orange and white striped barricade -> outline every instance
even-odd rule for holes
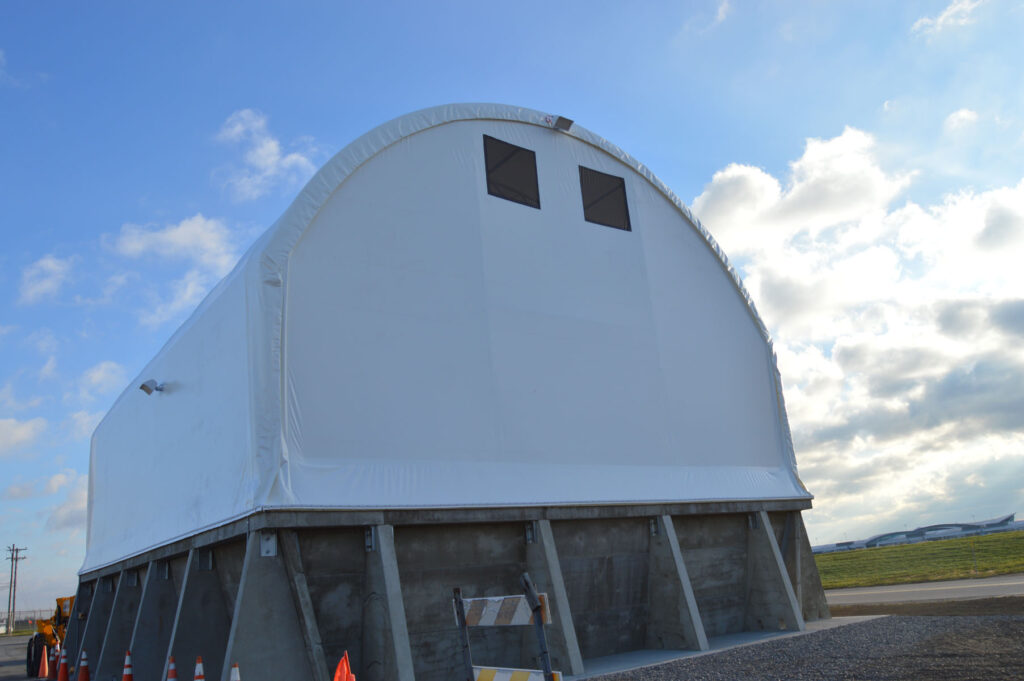
[[[459,627],[462,641],[465,681],[561,681],[561,672],[552,671],[544,627],[551,622],[550,610],[547,605],[547,595],[537,592],[527,572],[519,580],[525,594],[507,596],[472,598],[463,598],[460,588],[453,589],[453,602],[456,622]],[[534,625],[537,634],[543,670],[514,669],[473,665],[468,630],[471,626],[527,626]]]

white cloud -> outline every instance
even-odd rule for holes
[[[8,410],[20,410],[32,408],[39,406],[43,400],[41,397],[34,397],[24,401],[20,401],[15,397],[12,383],[9,380],[0,390],[0,406]]]
[[[237,252],[232,241],[231,233],[221,220],[205,217],[200,213],[162,229],[148,229],[139,225],[124,224],[114,244],[115,250],[122,255],[133,258],[150,255],[171,259],[185,260],[202,269],[222,276],[228,272],[237,260]]]
[[[0,496],[0,498],[7,500],[21,500],[30,498],[37,495],[37,487],[35,483],[31,482],[25,483],[13,483],[8,486]]]
[[[307,180],[316,171],[311,157],[316,151],[308,140],[304,140],[301,150],[284,153],[278,139],[269,133],[265,114],[250,109],[243,109],[233,113],[227,118],[217,136],[218,140],[228,143],[241,143],[245,145],[244,166],[231,172],[226,183],[236,199],[241,201],[255,199],[267,194],[276,184],[290,184]]]
[[[790,164],[790,177],[786,187],[765,171],[748,165],[732,164],[714,174],[712,180],[692,203],[695,212],[732,257],[783,246],[790,239],[803,231],[812,236],[839,225],[861,223],[860,238],[869,238],[871,227],[865,220],[883,215],[888,205],[910,183],[910,176],[888,174],[881,169],[875,156],[875,139],[867,133],[847,127],[840,136],[827,140],[807,139],[803,157]]]
[[[833,541],[844,531],[856,538],[878,531],[946,519],[955,508],[985,518],[1019,508],[1024,492],[1004,479],[1020,480],[1019,452],[1024,448],[1024,274],[1018,262],[1024,239],[1024,182],[981,192],[966,190],[949,194],[933,205],[893,204],[910,178],[883,170],[871,136],[849,129],[832,140],[812,140],[786,176],[777,178],[754,166],[733,164],[718,172],[694,203],[695,210],[730,254],[739,253],[745,282],[774,337],[801,474],[818,501],[807,523],[817,542]],[[977,470],[974,487],[959,479]]]
[[[26,421],[19,421],[13,418],[0,418],[0,456],[4,456],[33,443],[45,429],[47,423],[45,419],[37,417]]]
[[[82,375],[79,382],[80,398],[84,401],[90,401],[94,398],[94,394],[105,394],[123,388],[127,381],[124,367],[116,362],[108,360],[100,362],[87,370]]]
[[[85,529],[87,514],[88,490],[88,480],[86,476],[78,476],[69,490],[67,497],[64,502],[57,506],[52,508],[46,522],[47,531],[55,531],[69,530],[76,532]]]
[[[103,412],[89,412],[84,410],[80,410],[71,414],[71,425],[72,437],[77,440],[85,439],[90,437],[103,416]]]
[[[3,49],[0,49],[0,85],[16,85],[19,83],[7,73],[7,66],[6,55]]]
[[[732,9],[730,2],[730,0],[719,0],[717,8],[716,15],[714,22],[715,25],[722,23],[729,15]]]
[[[56,376],[57,366],[57,361],[55,356],[51,355],[40,370],[38,375],[41,380],[51,379]]]
[[[974,111],[966,108],[962,108],[948,115],[944,121],[943,128],[946,134],[952,134],[969,127],[973,126],[978,121],[979,115]]]
[[[53,495],[77,482],[82,477],[74,469],[64,469],[52,475],[32,481],[14,483],[8,486],[0,497],[11,500],[26,499],[36,497]]]
[[[179,316],[184,312],[193,308],[200,302],[217,280],[206,273],[197,270],[189,270],[182,278],[172,282],[169,297],[158,301],[152,306],[140,312],[140,322],[146,326],[155,327]]]
[[[161,229],[151,229],[129,224],[125,224],[112,246],[119,254],[135,258],[147,255],[187,261],[192,266],[182,277],[171,283],[171,290],[167,295],[156,297],[153,303],[140,312],[140,322],[148,326],[157,326],[176,317],[195,306],[218,280],[229,272],[237,261],[238,255],[233,236],[225,224],[220,220],[198,214]]]
[[[132,275],[128,273],[118,273],[108,277],[104,285],[100,296],[93,298],[77,295],[75,297],[76,304],[85,305],[105,305],[111,302],[115,293],[125,286],[128,282]]]
[[[56,494],[57,492],[75,482],[79,476],[77,472],[71,469],[66,469],[54,474],[45,480],[43,487],[44,493],[48,495]]]
[[[51,330],[47,328],[42,328],[33,332],[27,337],[27,341],[41,354],[48,355],[52,355],[58,350],[59,342]]]
[[[12,325],[5,326],[0,324],[0,337],[6,335],[15,329],[16,327]]]
[[[922,32],[930,34],[934,34],[950,27],[967,25],[974,22],[972,14],[979,6],[983,4],[984,0],[954,0],[936,17],[922,17],[914,23],[911,30],[915,32]]]
[[[47,255],[23,269],[20,290],[20,302],[26,304],[36,303],[44,299],[56,297],[63,285],[69,277],[72,267],[72,258],[62,259]]]

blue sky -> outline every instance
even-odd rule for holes
[[[641,159],[692,207],[737,263],[776,340],[802,476],[818,500],[806,519],[812,542],[828,542],[931,521],[980,519],[1024,509],[1024,279],[1017,264],[1024,251],[1024,79],[1019,36],[1024,34],[1024,6],[1005,0],[878,2],[707,2],[524,3],[498,8],[486,3],[178,3],[174,4],[5,2],[0,8],[0,489],[0,543],[30,547],[19,581],[19,605],[36,608],[71,590],[84,553],[85,486],[90,430],[120,392],[259,233],[272,224],[316,168],[364,131],[409,111],[445,102],[496,101],[567,115]],[[158,490],[153,503],[175,503],[175,490]]]

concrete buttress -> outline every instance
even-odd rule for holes
[[[239,663],[247,681],[275,681],[288,678],[308,679],[313,677],[312,665],[304,641],[301,622],[288,583],[288,575],[279,549],[276,530],[248,533],[245,556],[221,674],[221,679],[228,679],[232,663]]]
[[[133,669],[140,679],[158,678],[163,669],[172,631],[179,595],[179,585],[184,573],[186,558],[179,557],[173,560],[169,559],[150,561],[147,567],[135,623],[128,648],[133,651]]]
[[[547,637],[552,659],[552,665],[565,673],[575,675],[582,674],[584,670],[583,660],[579,646],[560,562],[550,521],[546,519],[536,520],[535,527],[534,542],[527,545],[527,569],[539,592],[548,592],[551,603],[552,623],[548,628]]]
[[[371,550],[367,552],[365,599],[363,626],[364,656],[363,669],[368,681],[415,681],[414,669],[402,590],[395,547],[394,527],[390,525],[379,525],[372,528]]]
[[[764,510],[749,514],[748,539],[748,566],[747,576],[746,629],[751,631],[764,630],[787,630],[804,631],[805,623],[768,515]]]
[[[648,648],[659,649],[677,649],[708,650],[708,643],[671,516],[663,515],[651,521],[655,524],[656,532],[651,539],[651,553],[648,594],[649,602],[649,616],[646,635]]]
[[[99,656],[103,645],[104,638],[111,612],[119,578],[118,573],[98,578],[95,587],[95,591],[87,616],[80,650],[84,650],[94,656]]]
[[[130,644],[140,601],[146,567],[122,571],[119,579],[102,649],[92,663],[94,672],[98,679],[120,674],[123,668],[124,655]]]

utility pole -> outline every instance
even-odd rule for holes
[[[25,559],[25,556],[19,554],[27,551],[27,548],[18,548],[13,544],[7,548],[9,555],[7,560],[11,561],[11,579],[9,589],[9,602],[7,624],[7,631],[8,635],[13,635],[14,631],[16,604],[17,568],[18,561]]]

